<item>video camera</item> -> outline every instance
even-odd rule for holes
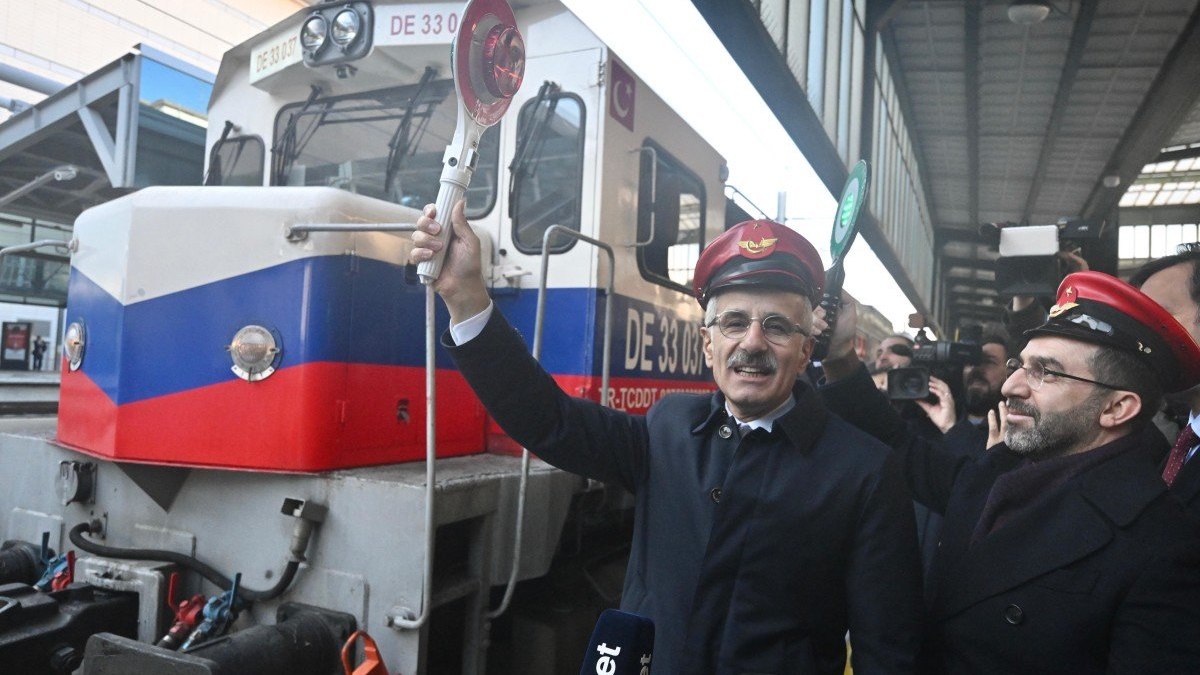
[[[1053,297],[1059,283],[1067,272],[1057,254],[1062,250],[1079,254],[1086,242],[1100,239],[1106,223],[1087,221],[1077,218],[1064,218],[1054,225],[1019,225],[1012,223],[987,223],[979,226],[980,237],[999,251],[999,257],[996,262],[996,290],[1003,296],[1023,295]]]
[[[910,367],[895,368],[887,373],[887,396],[893,400],[920,400],[937,401],[929,392],[929,378],[932,374],[947,382],[953,392],[961,387],[963,368],[981,363],[982,351],[979,343],[981,327],[976,326],[966,330],[959,337],[964,340],[955,342],[941,341],[916,345]]]

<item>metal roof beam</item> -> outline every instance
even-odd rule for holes
[[[1200,80],[1200,3],[1195,8],[1120,141],[1114,150],[1079,215],[1085,219],[1094,219],[1107,217],[1120,200],[1125,190],[1104,187],[1102,180],[1103,176],[1116,175],[1120,177],[1120,185],[1127,186],[1135,180],[1145,165],[1156,157],[1200,97],[1200,87],[1195,86]]]
[[[1163,152],[1147,163],[1156,163],[1200,157],[1200,146],[1184,148]]]
[[[965,7],[965,29],[964,72],[966,99],[965,115],[967,139],[968,197],[968,215],[970,223],[977,224],[979,220],[979,105],[980,94],[979,73],[979,55],[982,14],[979,0],[969,0]]]
[[[966,258],[946,255],[944,253],[941,257],[944,268],[957,267],[993,269],[995,261],[981,258]]]
[[[1178,224],[1193,224],[1200,223],[1200,203],[1190,205],[1127,207],[1120,207],[1119,212],[1119,226],[1145,225]]]
[[[868,16],[867,25],[870,31],[874,33],[881,32],[894,17],[908,4],[909,0],[869,0],[867,11]]]
[[[123,87],[135,83],[137,76],[134,65],[136,55],[127,54],[115,62],[50,96],[35,107],[12,116],[0,128],[0,160],[7,159],[40,140],[58,131],[60,123],[71,123],[80,109],[90,106],[117,92]]]
[[[1082,0],[1074,25],[1065,61],[1060,77],[1050,118],[1040,148],[1039,158],[1021,218],[1022,223],[1030,220],[1041,189],[1059,130],[1064,119],[1068,103],[1091,31],[1091,26],[1098,7],[1098,0]]]

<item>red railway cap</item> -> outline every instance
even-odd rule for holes
[[[1047,322],[1041,326],[1025,332],[1027,336],[1049,335],[1063,337],[1125,350],[1138,356],[1158,378],[1166,393],[1183,391],[1200,382],[1200,348],[1185,328],[1167,311],[1138,289],[1110,275],[1093,271],[1071,273],[1060,284],[1055,305],[1051,308]]]
[[[808,297],[814,308],[820,301],[824,277],[822,261],[816,249],[801,235],[788,227],[769,220],[752,220],[737,224],[710,243],[701,254],[696,267],[693,282],[694,292],[701,306],[706,307],[709,300],[722,290],[737,286],[771,287],[794,291]]]

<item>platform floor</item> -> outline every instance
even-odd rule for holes
[[[57,371],[28,371],[0,370],[0,416],[39,414],[52,414],[57,411],[61,373]]]

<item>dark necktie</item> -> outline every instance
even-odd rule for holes
[[[1169,487],[1173,484],[1179,472],[1190,449],[1196,445],[1200,439],[1189,423],[1184,428],[1179,435],[1171,451],[1162,475],[1163,479]]]

